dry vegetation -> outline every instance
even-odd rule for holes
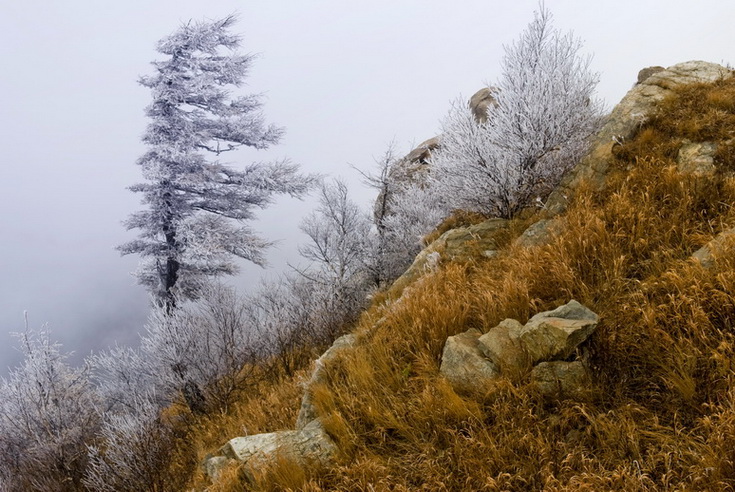
[[[604,193],[581,190],[563,219],[565,231],[548,245],[527,249],[508,246],[500,256],[461,263],[446,263],[395,298],[390,291],[364,314],[357,329],[362,344],[332,368],[331,381],[316,394],[327,429],[341,447],[340,465],[324,471],[304,470],[284,461],[258,473],[253,482],[246,482],[244,472],[233,467],[211,490],[425,490],[576,490],[735,490],[735,250],[724,250],[710,271],[689,256],[719,232],[735,224],[735,179],[729,174],[735,167],[735,145],[728,141],[735,130],[735,81],[681,88],[640,131],[638,136],[618,149],[615,165]],[[596,390],[584,401],[545,401],[526,384],[503,383],[496,394],[456,394],[437,373],[445,337],[476,327],[485,332],[507,317],[522,320],[575,298],[601,315],[601,324],[582,355],[594,370]],[[292,427],[300,403],[299,375],[264,384],[222,417],[201,422],[189,437],[204,454],[245,429],[252,433]],[[674,163],[682,139],[719,141],[717,161],[720,172],[713,177],[695,178],[679,174]],[[191,486],[204,490],[206,482],[199,472]]]

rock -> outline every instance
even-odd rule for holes
[[[494,389],[493,381],[502,376],[520,382],[531,370],[531,379],[539,388],[542,394],[559,397],[578,397],[588,390],[590,385],[586,367],[579,361],[568,362],[563,360],[571,356],[579,345],[586,340],[596,327],[598,320],[597,315],[573,299],[568,303],[554,310],[537,314],[524,325],[513,319],[506,319],[483,335],[475,329],[448,338],[443,351],[440,372],[450,383],[455,390],[468,391],[479,391],[489,395]]]
[[[488,117],[488,110],[497,107],[498,103],[493,95],[497,93],[498,89],[494,87],[485,87],[476,92],[469,100],[469,107],[478,123],[482,123],[486,122]]]
[[[431,153],[434,150],[439,147],[439,137],[435,136],[421,143],[402,159],[420,165],[427,163]]]
[[[418,254],[409,268],[393,284],[394,289],[401,290],[414,282],[420,277],[435,267],[438,259],[460,260],[474,257],[478,252],[486,257],[493,257],[499,248],[501,235],[507,231],[508,220],[495,218],[471,226],[458,228],[447,231],[425,248]]]
[[[203,463],[202,468],[204,472],[210,479],[214,481],[218,480],[223,469],[225,468],[230,464],[234,462],[234,460],[230,458],[223,456],[214,456],[206,459]]]
[[[710,142],[702,142],[694,143],[685,139],[677,155],[677,167],[680,172],[697,176],[710,176],[714,175],[716,168],[714,162],[714,156],[717,149],[717,144]]]
[[[337,451],[336,445],[326,433],[318,420],[313,420],[310,424],[299,430],[290,430],[233,438],[219,450],[219,455],[227,459],[240,461],[251,467],[262,466],[272,462],[278,458],[285,458],[293,461],[301,465],[329,465]],[[211,462],[213,457],[207,461]]]
[[[538,389],[541,394],[550,398],[566,398],[579,399],[589,392],[591,385],[591,379],[588,370],[582,362],[577,360],[570,362],[560,361],[542,362],[535,366],[531,373],[531,381]]]
[[[513,379],[519,379],[530,367],[530,361],[521,342],[520,337],[523,325],[515,319],[506,319],[479,338],[479,348],[483,355],[493,362],[495,366],[499,368],[502,374]]]
[[[717,255],[721,254],[724,250],[735,247],[735,228],[731,228],[720,233],[708,243],[693,254],[692,258],[700,263],[705,268],[712,268],[715,264]]]
[[[644,82],[651,76],[666,69],[661,66],[652,66],[645,68],[641,69],[638,74],[637,79],[636,85],[640,84]]]
[[[446,378],[455,390],[464,390],[470,388],[481,389],[491,384],[500,374],[498,368],[488,359],[484,356],[479,347],[478,339],[482,333],[474,328],[467,331],[448,338],[444,347],[440,369],[440,373]]]
[[[515,240],[515,244],[525,247],[533,247],[547,244],[561,231],[561,225],[558,219],[541,219],[530,226]]]
[[[721,65],[699,61],[691,61],[672,66],[665,70],[654,73],[632,88],[606,119],[605,123],[599,132],[590,139],[590,150],[570,172],[563,178],[561,183],[547,199],[546,207],[551,216],[560,213],[566,209],[569,200],[581,183],[587,179],[594,187],[602,188],[613,156],[612,151],[614,145],[633,137],[635,133],[648,118],[656,104],[665,98],[677,86],[699,82],[711,82],[732,77],[733,72]]]
[[[296,429],[302,429],[309,425],[313,420],[318,418],[318,414],[316,408],[313,403],[313,398],[311,389],[314,385],[323,383],[326,379],[326,366],[338,356],[342,352],[354,346],[356,342],[356,337],[352,334],[347,334],[335,340],[330,348],[315,361],[313,371],[309,380],[306,384],[305,390],[296,424]]]
[[[560,360],[568,358],[582,342],[584,342],[595,329],[599,319],[597,315],[573,299],[568,303],[554,310],[540,313],[532,317],[526,325],[520,331],[519,338],[533,365],[541,361]]]

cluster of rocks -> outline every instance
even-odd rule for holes
[[[513,319],[507,319],[484,334],[474,328],[447,339],[443,352],[440,373],[446,378],[455,390],[462,392],[492,393],[496,381],[502,376],[518,382],[530,372],[531,380],[543,395],[554,397],[579,397],[589,390],[590,381],[588,370],[582,361],[575,358],[578,347],[593,333],[598,323],[599,316],[578,302],[573,300],[556,309],[535,315],[524,325]]]

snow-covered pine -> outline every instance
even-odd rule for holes
[[[572,33],[564,34],[552,27],[550,12],[543,6],[517,41],[505,48],[501,76],[496,90],[497,107],[491,109],[486,123],[477,122],[468,107],[459,101],[455,102],[443,123],[440,148],[432,153],[430,178],[436,193],[447,198],[451,208],[475,211],[489,215],[508,218],[521,209],[533,205],[537,198],[543,199],[560,181],[564,173],[576,163],[586,148],[585,141],[601,122],[601,104],[593,97],[598,75],[590,70],[590,59],[579,55],[581,43]]]
[[[255,209],[267,207],[278,193],[301,198],[308,190],[315,178],[299,174],[298,166],[286,161],[252,164],[241,170],[235,169],[216,159],[222,154],[242,146],[263,149],[277,143],[283,132],[281,128],[266,125],[260,110],[262,103],[258,95],[232,97],[231,90],[242,84],[253,60],[253,55],[239,55],[240,37],[229,32],[236,19],[233,15],[220,20],[208,22],[189,22],[158,42],[157,50],[169,58],[153,63],[157,73],[139,79],[142,85],[151,89],[153,101],[145,110],[150,122],[142,139],[150,149],[137,161],[147,182],[131,186],[131,190],[142,194],[147,209],[133,214],[125,223],[127,229],[140,229],[139,237],[119,247],[122,254],[139,254],[143,259],[136,275],[163,306],[172,307],[176,295],[181,299],[196,298],[202,286],[210,277],[235,273],[238,269],[232,257],[240,257],[260,264],[264,263],[263,250],[271,244],[242,223],[254,218]],[[205,153],[215,156],[213,160],[205,159]]]

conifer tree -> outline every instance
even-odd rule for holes
[[[189,22],[158,42],[157,50],[168,58],[154,63],[155,75],[141,77],[140,84],[151,89],[153,101],[145,110],[151,120],[142,139],[150,148],[138,161],[147,182],[132,186],[131,190],[142,194],[147,209],[133,214],[126,222],[127,228],[141,230],[138,238],[119,247],[122,254],[138,254],[144,259],[136,275],[164,307],[173,308],[176,299],[196,298],[208,278],[238,271],[232,257],[240,257],[260,264],[264,264],[263,251],[269,244],[243,222],[254,218],[254,209],[268,206],[276,194],[287,194],[298,198],[308,191],[314,178],[299,174],[297,166],[286,161],[252,164],[241,170],[232,168],[218,159],[222,154],[244,146],[262,150],[278,142],[283,132],[281,128],[265,124],[260,109],[262,104],[259,95],[232,97],[231,90],[242,85],[254,56],[239,54],[240,37],[229,32],[237,18],[230,16],[221,20],[206,22]]]

